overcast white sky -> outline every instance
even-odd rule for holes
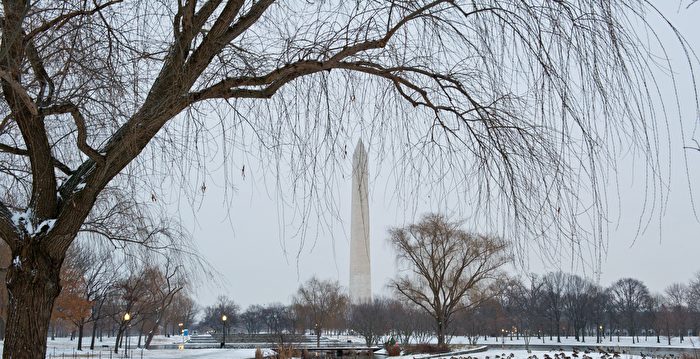
[[[315,275],[321,278],[337,279],[344,287],[348,283],[350,178],[338,178],[334,196],[344,218],[331,224],[332,233],[309,233],[302,251],[297,259],[298,240],[288,238],[298,222],[283,216],[272,189],[262,183],[274,183],[270,173],[256,172],[257,165],[250,163],[246,166],[246,177],[233,180],[238,190],[234,195],[229,210],[223,200],[223,180],[216,178],[222,174],[214,170],[201,206],[194,210],[186,205],[171,210],[179,214],[195,239],[199,251],[222,275],[221,283],[197,288],[197,301],[203,305],[212,304],[218,294],[228,295],[244,308],[251,304],[288,303],[301,282]],[[672,159],[673,173],[670,184],[672,189],[666,212],[659,223],[655,223],[643,234],[636,236],[640,193],[644,189],[631,168],[621,168],[620,184],[623,216],[610,234],[606,256],[603,260],[599,284],[606,285],[621,277],[634,277],[644,281],[652,291],[660,291],[674,281],[687,282],[700,268],[700,225],[693,214],[689,198],[689,187],[694,191],[696,201],[700,201],[700,152],[688,152],[688,163],[692,181],[689,185],[680,151],[683,144],[677,130],[672,130],[676,135],[672,140],[672,146],[676,153]],[[381,176],[370,178],[370,214],[373,293],[385,293],[387,280],[395,275],[394,254],[386,242],[387,229],[413,222],[413,214],[389,200],[392,184]],[[700,52],[700,4],[687,9],[679,8],[676,0],[665,0],[657,2],[685,35],[695,50]],[[685,108],[683,114],[689,138],[695,116],[692,96],[688,90],[688,82],[681,85],[681,100]],[[540,273],[555,268],[532,255],[528,262],[531,270]],[[428,202],[417,202],[417,215],[437,209]],[[687,71],[682,66],[682,54],[675,49],[671,55],[679,65],[679,71]],[[376,173],[376,162],[370,145],[370,171]],[[349,173],[351,157],[347,157],[344,173]],[[347,145],[353,149],[356,139]],[[591,271],[584,274],[596,277]],[[234,165],[241,166],[234,158]],[[568,269],[564,262],[561,269]]]

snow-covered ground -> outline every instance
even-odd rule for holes
[[[171,349],[158,349],[148,350],[137,348],[138,337],[130,337],[130,348],[129,357],[136,359],[164,359],[168,358],[199,359],[250,359],[255,357],[255,349],[187,349],[183,350]],[[124,351],[122,347],[118,354],[114,354],[113,350],[115,338],[108,338],[104,337],[102,342],[96,341],[94,351],[89,350],[90,338],[84,339],[83,344],[84,351],[76,351],[77,344],[77,340],[72,341],[68,338],[58,338],[47,341],[47,351],[46,358],[63,358],[67,359],[72,358],[101,358],[105,359],[112,358],[124,358]],[[172,344],[176,344],[181,343],[182,339],[180,336],[173,336],[169,337],[161,336],[155,336],[152,342],[153,345]],[[268,349],[263,349],[263,355],[273,355],[274,353]],[[2,351],[4,343],[0,341],[0,354]]]
[[[540,351],[534,350],[529,353],[525,349],[516,350],[512,350],[496,348],[492,348],[484,352],[477,353],[453,355],[449,354],[441,358],[448,358],[465,359],[469,358],[474,359],[505,359],[509,358],[516,359],[544,359],[544,354],[549,352],[547,351]],[[392,357],[389,359],[419,359],[426,356],[418,355],[404,355],[406,356]],[[641,356],[623,354],[617,359],[641,359]],[[566,356],[571,357],[573,353],[570,351],[565,351]],[[597,354],[590,354],[595,359],[597,359],[601,356]],[[555,353],[550,351],[548,355],[553,357]],[[578,354],[581,358],[582,353]]]
[[[673,338],[669,347],[666,337],[661,337],[661,343],[656,343],[656,337],[640,338],[639,342],[632,344],[632,337],[621,337],[619,341],[615,336],[611,342],[608,336],[602,343],[596,344],[596,337],[586,338],[584,343],[576,341],[572,338],[561,337],[561,343],[557,343],[555,337],[551,341],[548,336],[544,340],[535,338],[530,338],[531,353],[517,346],[525,344],[525,340],[507,337],[503,338],[481,337],[477,344],[489,346],[489,351],[478,353],[453,355],[457,358],[465,359],[469,357],[473,359],[504,359],[513,354],[513,359],[532,359],[533,354],[538,355],[536,359],[544,359],[544,353],[550,352],[553,358],[553,351],[540,346],[575,346],[583,349],[589,347],[593,348],[598,346],[615,348],[620,347],[639,347],[700,349],[700,337],[686,337],[682,344],[677,337]],[[159,359],[172,358],[195,359],[254,359],[255,349],[187,349],[183,350],[169,349],[158,349],[148,350],[136,348],[138,337],[132,337],[130,343],[130,357],[137,359]],[[121,348],[118,354],[113,354],[114,338],[104,338],[102,342],[97,341],[95,351],[86,350],[76,351],[77,341],[64,338],[57,338],[47,342],[47,358],[124,358],[124,352]],[[182,338],[177,336],[170,337],[156,336],[152,343],[157,345],[181,343]],[[343,336],[337,337],[333,336],[328,339],[336,339],[344,342],[349,339],[365,345],[361,338]],[[467,344],[468,340],[464,337],[454,337],[451,341],[452,345]],[[392,359],[419,359],[422,355],[408,355],[400,357],[392,357]],[[618,359],[641,359],[641,355],[630,355],[624,354]],[[274,354],[271,350],[263,348],[265,356]],[[84,342],[84,348],[89,347],[89,337]],[[595,359],[599,359],[600,355],[590,355]],[[638,353],[638,350],[627,350],[631,353]],[[451,358],[453,354],[447,354],[445,358]],[[0,342],[0,353],[4,343]],[[567,356],[571,356],[571,352],[566,350]]]
[[[641,336],[633,343],[632,337],[620,337],[618,342],[617,336],[603,338],[602,343],[596,343],[596,336],[588,337],[584,338],[585,342],[577,341],[572,337],[561,337],[561,343],[558,343],[556,337],[551,338],[547,337],[539,339],[535,337],[530,337],[530,346],[547,345],[560,345],[586,347],[604,346],[605,347],[647,347],[700,349],[700,337],[685,337],[682,343],[678,337],[672,337],[670,346],[667,337],[660,337],[660,343],[657,343],[656,335],[647,337]],[[525,345],[525,339],[521,337],[519,338],[506,336],[505,338],[501,337],[496,338],[492,337],[480,337],[476,345],[485,345],[492,346],[504,344],[507,345]],[[467,337],[453,337],[450,344],[468,344]]]

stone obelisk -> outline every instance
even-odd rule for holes
[[[349,286],[350,298],[353,303],[358,303],[371,300],[371,278],[370,255],[369,228],[368,183],[368,164],[367,153],[361,139],[355,149],[353,156],[352,179],[351,220],[350,272]]]

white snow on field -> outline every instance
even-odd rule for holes
[[[130,357],[136,359],[163,359],[167,358],[200,359],[252,359],[255,355],[255,349],[187,349],[183,350],[171,349],[157,349],[147,350],[136,347],[138,340],[138,336],[132,336],[130,342]],[[530,338],[531,354],[521,348],[509,348],[509,345],[524,345],[523,338],[498,338],[488,337],[485,341],[482,336],[477,344],[489,346],[489,351],[479,353],[455,355],[455,357],[464,359],[469,356],[473,359],[496,359],[496,354],[500,357],[513,355],[513,359],[529,359],[534,353],[538,359],[543,359],[543,354],[551,351],[542,348],[538,349],[538,344],[543,346],[542,339]],[[565,346],[575,346],[581,348],[610,347],[616,350],[620,346],[667,348],[700,348],[700,337],[687,337],[681,344],[677,337],[672,339],[670,347],[666,337],[661,337],[661,343],[656,343],[656,337],[640,338],[640,342],[633,345],[631,337],[621,337],[619,343],[616,336],[611,342],[608,336],[601,344],[596,344],[596,337],[586,338],[585,343],[578,342],[571,338],[562,337],[560,345]],[[96,341],[96,350],[92,351],[88,349],[77,351],[77,340],[72,341],[67,338],[56,338],[47,342],[47,358],[118,358],[124,358],[124,349],[120,349],[118,354],[113,353],[114,338],[105,338],[102,342]],[[167,337],[163,336],[156,336],[153,341],[153,345],[164,344],[178,344],[182,342],[182,338],[178,336]],[[454,337],[451,341],[452,345],[467,344],[467,337]],[[363,344],[360,337],[332,337],[343,342],[349,339]],[[389,359],[419,359],[426,355],[406,355]],[[641,359],[641,355],[632,355],[624,354],[618,359]],[[557,345],[555,337],[551,342],[547,336],[543,345]],[[269,356],[275,354],[270,349],[262,348],[265,356]],[[83,347],[89,348],[90,338],[84,338]],[[599,355],[590,354],[594,359],[598,359]],[[629,352],[637,354],[641,351],[629,350]],[[451,358],[453,354],[448,354],[443,358]],[[4,343],[0,342],[0,353]],[[571,352],[565,351],[570,356]]]
[[[185,359],[251,359],[255,357],[255,349],[187,349],[183,350],[171,349],[158,349],[148,350],[137,348],[138,337],[133,335],[130,339],[130,348],[129,357],[135,359],[160,359],[171,358],[176,359],[180,358]],[[46,358],[63,358],[67,359],[74,358],[95,358],[112,359],[124,358],[124,351],[121,347],[118,354],[113,354],[114,338],[103,338],[103,342],[96,341],[94,351],[89,350],[90,338],[83,338],[83,351],[77,351],[77,339],[72,341],[68,338],[59,338],[47,340],[47,347]],[[178,344],[182,342],[182,338],[178,336],[167,337],[163,336],[155,336],[152,342],[153,345],[164,344]],[[261,348],[265,357],[275,354],[269,349]],[[5,343],[0,341],[0,354]]]
[[[668,343],[668,338],[664,336],[659,337],[661,343],[657,343],[657,336],[651,336],[646,337],[640,336],[638,342],[633,343],[632,337],[621,337],[613,336],[612,339],[608,336],[604,338],[600,343],[596,343],[596,336],[585,337],[583,342],[577,341],[572,337],[561,336],[561,343],[558,343],[556,337],[553,337],[551,341],[549,336],[543,338],[530,337],[530,346],[535,347],[539,345],[562,345],[583,347],[594,347],[598,346],[609,347],[616,347],[620,346],[633,347],[685,348],[695,348],[700,349],[700,337],[685,337],[682,343],[678,337],[672,337],[670,346]],[[522,337],[519,338],[506,336],[507,337],[487,337],[485,340],[483,336],[479,338],[477,345],[486,345],[490,346],[501,345],[524,345],[526,340]],[[467,344],[469,340],[465,337],[453,337],[450,344]]]
[[[497,359],[495,358],[505,359],[511,357],[514,359],[523,359],[534,358],[533,355],[539,359],[543,359],[543,355],[549,351],[538,351],[534,350],[529,353],[525,350],[513,350],[494,348],[483,352],[477,353],[456,355],[448,354],[444,357],[440,358],[459,358],[464,359],[468,358],[475,359]],[[389,359],[419,359],[427,356],[423,355],[404,355],[406,356],[392,357],[386,357]],[[641,359],[641,356],[624,354],[620,355],[619,359]],[[571,357],[572,351],[564,352],[567,356]],[[591,354],[592,357],[597,359],[600,356],[596,354]],[[550,355],[550,357],[554,355],[553,351]]]

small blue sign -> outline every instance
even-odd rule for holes
[[[184,329],[183,332],[183,336],[189,336],[189,334],[188,329]]]

